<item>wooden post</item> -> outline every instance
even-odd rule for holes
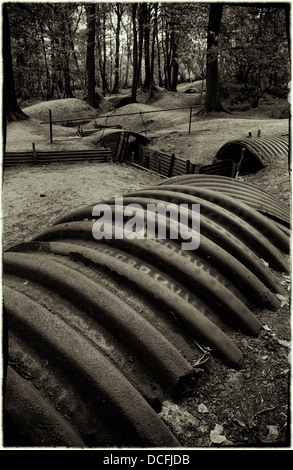
[[[49,117],[50,125],[49,123],[50,127],[50,143],[53,143],[53,139],[52,124],[52,112],[53,111],[49,110]]]
[[[236,178],[238,166],[239,162],[233,162],[232,165],[231,174],[231,178]]]
[[[192,133],[191,132],[191,127],[192,113],[192,107],[190,107],[189,123],[189,130],[188,134]]]
[[[190,174],[194,174],[195,166],[195,164],[193,163],[191,163],[190,168]]]
[[[174,163],[175,157],[175,153],[172,153],[172,154],[170,158],[170,163],[168,171],[168,177],[171,177],[172,175]]]
[[[238,164],[237,171],[235,177],[235,179],[237,179],[239,174],[242,162],[244,159],[245,154],[246,150],[245,148],[242,148],[241,153],[240,159]]]
[[[35,145],[35,143],[32,143],[33,157],[33,163],[36,164],[37,162],[37,155]]]
[[[190,162],[190,160],[186,160],[186,174],[189,174]]]
[[[241,165],[245,155],[246,149],[244,148],[242,148],[240,158],[238,162],[233,162],[232,166],[231,177],[232,178],[237,179],[240,171]]]

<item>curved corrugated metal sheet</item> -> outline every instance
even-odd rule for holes
[[[145,145],[149,144],[149,139],[145,136],[141,134],[123,129],[124,130],[114,129],[107,129],[100,132],[100,136],[95,143],[104,147],[105,146],[109,147],[114,155],[117,150],[119,143],[121,139],[125,140],[130,138],[135,139]],[[98,137],[98,132],[97,135]]]
[[[167,217],[167,239],[133,239],[113,237],[113,225],[105,226],[105,237],[94,241],[92,231],[96,218],[92,214],[93,206],[87,206],[65,216],[31,241],[11,248],[4,253],[3,268],[5,317],[8,327],[8,357],[4,421],[6,445],[85,447],[180,447],[180,443],[158,416],[163,400],[180,396],[192,377],[193,366],[211,353],[231,366],[239,368],[242,363],[242,352],[231,336],[234,329],[248,335],[257,335],[262,327],[257,312],[261,307],[277,311],[280,306],[277,294],[285,295],[285,291],[273,270],[288,271],[289,238],[275,223],[246,203],[215,190],[181,185],[183,179],[171,178],[172,184],[161,185],[124,195],[124,206],[119,207],[122,226],[129,220],[123,209],[130,203],[138,203],[144,208],[143,217],[148,216],[148,203],[201,204],[201,233],[199,249],[192,251],[181,250],[182,238],[170,238],[171,222]],[[114,214],[114,200],[104,201],[110,205]],[[191,227],[192,215],[189,211],[189,222]]]
[[[124,96],[122,97],[117,97],[109,98],[109,100],[108,101],[117,109],[122,107],[131,103],[131,96]]]
[[[112,127],[114,128],[107,128],[97,131],[96,134],[99,138],[100,139],[103,137],[114,135],[120,136],[120,134],[128,134],[134,137],[146,145],[149,141],[149,139],[143,134],[125,129],[121,129]]]
[[[193,174],[191,175],[183,175],[167,179],[158,184],[161,186],[172,185],[182,185],[184,189],[188,186],[199,188],[204,188],[212,190],[218,193],[222,193],[232,198],[242,202],[263,214],[274,219],[282,225],[289,228],[291,220],[290,208],[274,196],[250,184],[224,176],[212,175]]]
[[[280,136],[281,137],[265,138],[251,138],[235,140],[226,143],[219,149],[216,155],[216,159],[240,158],[242,149],[245,148],[246,152],[241,166],[242,170],[249,169],[254,169],[261,168],[272,162],[277,158],[282,157],[288,158],[289,154],[289,142],[288,137]]]

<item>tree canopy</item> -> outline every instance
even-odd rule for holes
[[[136,92],[140,87],[152,96],[154,86],[163,87],[170,91],[176,92],[178,83],[206,79],[211,72],[216,81],[207,81],[207,92],[206,111],[220,109],[223,98],[228,104],[247,102],[251,106],[257,106],[261,97],[266,93],[285,97],[290,79],[289,44],[287,35],[288,11],[282,4],[243,4],[182,2],[102,3],[40,2],[34,3],[16,2],[6,4],[10,23],[11,52],[16,98],[26,100],[35,98],[48,99],[76,97],[87,100],[94,107],[99,107],[101,96],[107,93],[118,93],[121,89],[129,88],[132,101],[136,102]],[[217,14],[213,18],[219,20],[215,28],[211,24],[211,14],[217,10]]]

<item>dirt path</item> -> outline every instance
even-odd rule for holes
[[[62,216],[78,208],[104,200],[113,196],[154,184],[162,179],[160,177],[127,165],[83,163],[85,164],[64,165],[56,164],[46,166],[9,168],[5,171],[2,203],[3,207],[3,239],[4,249],[15,244],[27,241],[34,235],[44,230]]]

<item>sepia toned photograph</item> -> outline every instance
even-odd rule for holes
[[[100,465],[140,465],[191,466],[196,450],[291,450],[291,259],[290,254],[291,180],[291,2],[192,2],[2,1],[2,149],[1,226],[2,246],[2,450],[92,450]]]

